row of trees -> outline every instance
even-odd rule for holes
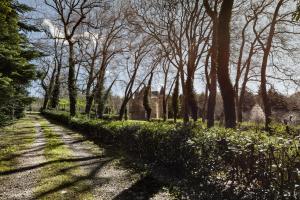
[[[151,114],[149,99],[151,88],[156,83],[163,85],[163,117],[166,121],[168,102],[171,98],[176,121],[179,94],[182,93],[181,109],[183,119],[186,124],[191,117],[195,122],[198,117],[198,104],[195,92],[195,85],[202,85],[205,90],[205,116],[200,116],[207,119],[208,127],[212,127],[214,123],[217,89],[218,85],[222,97],[226,127],[233,128],[243,120],[243,109],[248,83],[258,83],[266,118],[265,128],[269,129],[271,110],[267,88],[274,80],[286,83],[298,84],[295,69],[291,67],[297,57],[298,48],[294,42],[300,32],[299,24],[292,19],[295,9],[290,6],[296,6],[294,1],[288,0],[264,0],[241,1],[198,0],[186,1],[182,0],[166,1],[162,0],[138,1],[117,1],[73,0],[45,0],[45,4],[50,7],[55,14],[53,19],[44,20],[42,26],[47,34],[45,41],[49,55],[40,60],[41,71],[40,75],[45,94],[44,109],[48,107],[53,108],[57,107],[62,86],[67,86],[70,104],[70,115],[74,116],[76,111],[77,94],[79,90],[85,95],[86,103],[85,113],[89,115],[94,104],[98,118],[102,118],[106,102],[112,89],[123,92],[119,113],[119,119],[123,119],[126,114],[127,105],[137,91],[145,87],[144,105],[148,118]]]
[[[22,19],[23,13],[31,11],[31,8],[23,4],[18,3],[17,1],[8,0],[4,0],[0,2],[0,55],[0,125],[8,120],[22,116],[25,106],[30,103],[31,99],[28,97],[28,93],[26,89],[29,85],[30,81],[35,78],[35,69],[33,65],[28,63],[29,61],[39,56],[39,52],[35,51],[26,38],[25,33],[29,31],[37,31],[37,29],[29,24],[27,24],[25,19]]]

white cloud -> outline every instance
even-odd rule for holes
[[[44,19],[41,25],[43,25],[41,26],[47,30],[45,31],[48,31],[53,38],[64,38],[64,35],[61,30],[54,25],[51,20],[47,19]]]

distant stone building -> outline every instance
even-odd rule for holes
[[[143,88],[143,89],[136,93],[132,99],[129,102],[128,110],[129,118],[135,120],[145,120],[146,118],[146,114],[145,109],[143,105],[144,92],[145,88]],[[163,117],[163,97],[162,92],[156,91],[151,91],[150,94],[149,99],[150,105],[152,109],[151,114],[151,118],[154,119],[158,119]]]

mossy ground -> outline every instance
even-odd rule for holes
[[[66,145],[64,143],[60,135],[53,130],[48,122],[44,120],[41,122],[42,130],[44,134],[46,142],[45,146],[44,153],[46,159],[50,164],[43,168],[40,175],[40,179],[41,181],[37,187],[35,192],[37,197],[40,199],[83,199],[85,200],[92,199],[92,195],[89,191],[89,185],[86,180],[79,181],[81,180],[77,178],[81,176],[82,172],[77,165],[76,162],[72,162],[72,152],[70,148]]]
[[[4,172],[10,170],[12,170],[16,168],[18,163],[17,160],[18,157],[21,156],[21,151],[25,149],[30,146],[33,142],[35,138],[36,134],[36,131],[34,127],[34,120],[32,116],[28,116],[28,117],[22,119],[11,125],[6,127],[0,128],[0,138],[1,136],[0,145],[0,172]]]

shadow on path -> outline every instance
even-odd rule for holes
[[[24,172],[25,171],[34,169],[46,166],[51,164],[63,162],[76,162],[92,160],[101,158],[98,156],[92,156],[90,157],[73,158],[67,159],[61,159],[49,161],[45,162],[35,165],[23,167],[11,170],[0,172],[0,176],[8,175],[16,173]]]
[[[72,180],[63,183],[53,188],[49,188],[49,190],[39,194],[35,197],[32,199],[39,199],[50,194],[75,186],[79,183],[85,181],[89,181],[93,180],[93,181],[97,180],[97,184],[92,185],[90,184],[86,185],[86,187],[80,188],[76,192],[82,193],[81,192],[89,191],[93,188],[95,187],[99,187],[104,184],[108,181],[108,178],[104,178],[98,177],[96,176],[99,171],[109,162],[113,159],[108,159],[104,161],[103,160],[99,160],[96,162],[89,163],[85,164],[82,164],[63,169],[62,173],[67,173],[67,171],[73,169],[73,168],[82,166],[87,165],[92,165],[97,164],[87,175],[75,176],[72,177]]]
[[[145,176],[138,181],[129,188],[120,193],[120,194],[113,199],[114,200],[133,200],[137,199],[142,200],[147,200],[149,199],[159,192],[159,191],[163,186],[163,184],[159,182],[155,179],[150,176]]]

